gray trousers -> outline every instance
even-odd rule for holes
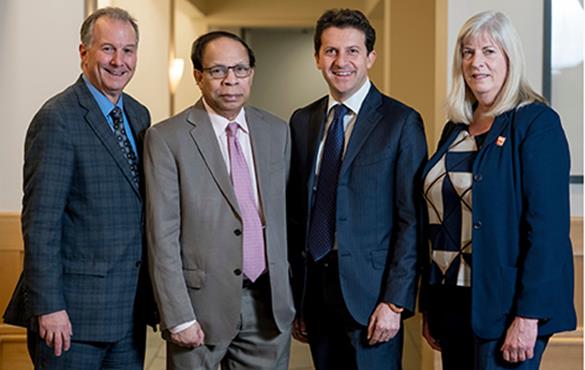
[[[270,288],[267,283],[242,289],[240,321],[238,334],[228,343],[217,345],[204,345],[194,349],[189,349],[167,342],[167,370],[217,370],[220,364],[222,370],[288,370],[291,338],[291,328],[281,333],[274,322],[272,312],[270,300]]]

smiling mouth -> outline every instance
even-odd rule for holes
[[[484,79],[490,76],[489,74],[485,74],[475,73],[477,74],[472,74],[472,78],[479,80]]]
[[[355,72],[351,71],[332,71],[333,75],[334,75],[338,77],[348,77],[350,76]]]
[[[105,69],[107,73],[115,77],[120,77],[124,76],[127,72],[126,70],[117,71],[113,71],[108,69]]]

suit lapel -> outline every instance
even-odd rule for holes
[[[87,88],[81,76],[76,83],[76,90],[80,105],[86,110],[85,118],[90,127],[107,150],[130,184],[138,197],[141,198],[139,190],[134,183],[128,163],[123,156],[112,131],[95,100]]]
[[[194,126],[190,132],[192,138],[208,169],[224,196],[238,215],[240,214],[239,208],[225,162],[219,148],[212,125],[207,112],[206,112],[200,99],[187,115],[187,121]]]
[[[340,178],[346,172],[364,144],[371,132],[382,119],[384,116],[377,111],[382,102],[381,95],[374,86],[372,86],[361,107],[350,138],[340,171]]]
[[[270,184],[270,180],[269,176],[270,170],[271,149],[270,130],[269,123],[265,121],[263,117],[254,110],[246,109],[246,118],[250,133],[251,146],[254,160],[254,164],[247,165],[254,165],[257,182],[262,222],[265,223],[264,214],[264,196],[269,188]]]

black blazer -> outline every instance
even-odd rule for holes
[[[115,341],[127,334],[135,321],[154,311],[152,305],[140,300],[151,294],[143,259],[143,227],[144,223],[142,191],[133,182],[129,167],[117,144],[113,133],[81,76],[77,82],[46,102],[32,120],[25,140],[24,191],[22,215],[22,229],[25,249],[24,270],[4,317],[7,323],[25,326],[36,324],[35,316],[65,309],[68,313],[76,340],[99,341]],[[151,124],[148,110],[130,96],[124,94],[124,107],[140,154],[144,130]],[[141,306],[137,316],[134,311]]]
[[[421,201],[418,180],[427,155],[425,136],[421,117],[416,111],[393,99],[383,95],[372,85],[360,110],[341,166],[337,190],[336,235],[338,246],[340,284],[347,308],[357,322],[366,325],[377,304],[382,301],[394,303],[410,312],[414,311],[417,276],[417,250],[419,246],[419,220]],[[323,135],[327,104],[327,96],[293,113],[291,120],[292,153],[290,178],[288,186],[288,226],[290,258],[293,274],[293,284],[297,309],[302,311],[306,273],[306,259],[311,258],[306,243],[312,200],[317,149]]]

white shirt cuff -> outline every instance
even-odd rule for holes
[[[188,328],[197,322],[196,320],[193,320],[182,324],[180,324],[172,328],[169,328],[169,330],[172,334],[176,334]]]

